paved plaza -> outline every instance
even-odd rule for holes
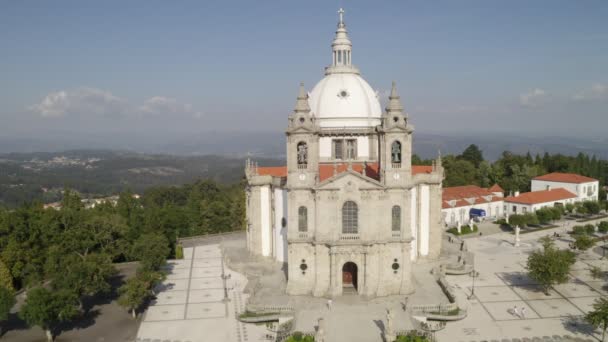
[[[167,278],[157,289],[157,296],[146,312],[137,335],[139,341],[204,342],[233,341],[237,342],[258,341],[265,337],[266,330],[265,326],[247,325],[239,322],[235,317],[243,311],[247,296],[242,292],[248,280],[245,276],[226,268],[223,262],[221,249],[217,244],[184,248],[184,259],[169,261],[167,267]]]
[[[521,235],[521,246],[517,248],[513,246],[513,234],[501,233],[466,240],[468,250],[475,253],[475,268],[480,274],[475,280],[474,296],[470,296],[473,289],[473,279],[470,275],[448,276],[448,281],[455,286],[460,302],[468,304],[468,317],[461,321],[449,323],[445,329],[436,334],[440,341],[459,341],[500,340],[504,338],[515,338],[571,335],[585,339],[594,338],[593,330],[582,321],[582,316],[586,313],[597,298],[608,295],[608,285],[605,280],[592,278],[589,269],[593,266],[598,266],[607,271],[608,262],[590,252],[579,255],[578,260],[573,266],[567,283],[554,286],[546,296],[535,282],[526,275],[525,263],[530,252],[540,247],[538,239],[547,234],[551,235],[553,230]],[[555,240],[558,247],[567,249],[569,240]]]
[[[409,309],[403,312],[404,297],[394,296],[366,300],[356,295],[347,295],[334,299],[331,310],[327,305],[327,299],[304,296],[285,296],[281,267],[266,265],[264,261],[252,259],[243,248],[244,241],[238,239],[222,245],[200,243],[184,249],[185,259],[169,261],[167,279],[157,288],[158,294],[144,316],[138,334],[138,341],[204,342],[217,341],[268,341],[266,325],[242,324],[236,318],[244,309],[250,293],[254,293],[253,302],[257,304],[289,306],[295,308],[295,330],[314,332],[318,318],[325,318],[327,339],[332,342],[353,341],[382,341],[386,309],[391,308],[395,319],[394,326],[398,330],[416,328]],[[451,275],[446,277],[454,288],[459,303],[469,314],[464,320],[448,323],[445,329],[436,333],[438,341],[463,342],[567,335],[593,340],[596,332],[582,321],[582,315],[589,310],[595,299],[608,295],[606,280],[592,278],[589,269],[592,265],[607,270],[608,263],[591,252],[581,254],[572,269],[569,281],[550,289],[548,294],[543,293],[537,284],[527,276],[525,265],[529,253],[539,247],[538,238],[553,231],[545,231],[522,235],[521,247],[513,247],[513,235],[507,232],[466,239],[467,250],[474,253],[475,267],[479,274],[475,281],[473,297],[473,278],[469,275]],[[416,293],[408,297],[408,305],[448,303],[429,270],[438,264],[421,262],[413,268]],[[555,240],[559,248],[566,248],[569,240]],[[230,261],[231,269],[227,268],[226,260]],[[250,276],[249,282],[244,273]]]

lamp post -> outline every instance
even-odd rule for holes
[[[475,296],[474,291],[475,281],[476,275],[475,264],[475,260],[473,260],[473,268],[470,274],[471,274],[472,278],[472,285],[471,294],[466,298],[469,299],[469,300]]]

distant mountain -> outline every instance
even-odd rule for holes
[[[102,197],[128,189],[141,194],[149,187],[178,185],[195,182],[200,179],[211,179],[223,183],[232,183],[240,181],[244,176],[245,159],[220,156],[185,156],[137,153],[125,151],[89,150],[73,150],[64,152],[49,152],[0,154],[0,205],[12,207],[21,203],[36,200],[51,202],[60,198],[61,190],[66,187],[77,190],[87,197]],[[261,165],[280,165],[281,161],[260,158],[257,162]]]
[[[136,138],[131,136],[93,137],[82,135],[76,136],[67,134],[54,137],[20,138],[0,137],[0,153],[19,152],[57,152],[76,149],[94,149],[127,150],[145,153],[198,156],[207,155],[217,155],[241,158],[249,156],[253,158],[264,158],[285,159],[285,134],[279,131],[261,132],[226,132],[210,131],[194,135],[188,135],[178,138],[169,138],[156,135],[150,136],[143,135]],[[496,134],[472,131],[471,134],[435,133],[414,132],[414,152],[423,158],[430,158],[436,156],[439,149],[444,154],[458,154],[471,144],[477,144],[483,152],[486,159],[495,160],[506,150],[516,153],[524,154],[529,151],[533,155],[547,152],[575,155],[581,152],[608,160],[608,139],[575,138],[544,136]]]

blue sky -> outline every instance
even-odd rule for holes
[[[353,45],[353,60],[372,87],[385,94],[393,79],[397,82],[402,101],[418,131],[439,132],[521,132],[528,134],[601,136],[608,122],[608,1],[219,1],[57,1],[0,1],[0,121],[0,135],[83,132],[97,135],[128,134],[142,130],[176,136],[212,130],[275,131],[284,129],[295,101],[300,80],[310,89],[323,77],[323,69],[330,61],[330,44],[336,27],[338,7],[346,8],[345,19]]]

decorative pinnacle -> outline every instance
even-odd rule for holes
[[[344,22],[343,17],[345,10],[344,12],[343,8],[340,8],[337,13],[339,14],[339,20],[338,27],[344,27]]]
[[[309,113],[310,109],[308,101],[308,94],[305,89],[304,87],[304,83],[302,82],[301,81],[299,91],[296,104],[294,111],[297,113]]]
[[[392,83],[392,87],[391,92],[389,96],[389,102],[386,108],[387,113],[394,114],[399,114],[403,112],[403,107],[400,101],[400,97],[397,92],[396,86],[396,82],[394,80]]]

